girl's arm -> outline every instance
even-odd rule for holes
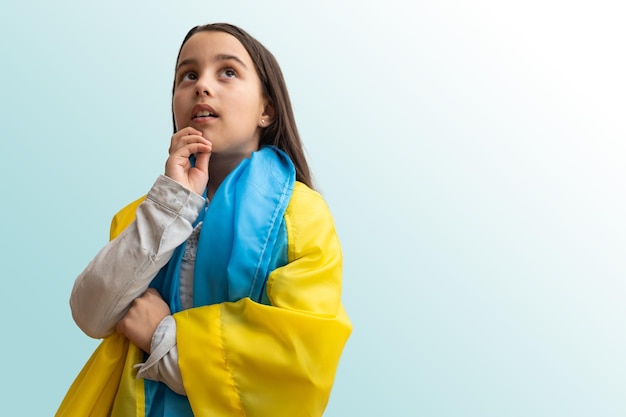
[[[186,240],[192,232],[192,225],[205,203],[204,198],[190,190],[203,190],[208,180],[208,165],[212,145],[199,131],[187,126],[172,136],[164,175],[159,177],[143,203],[139,200],[130,205],[137,207],[135,221],[122,231],[113,229],[118,225],[126,222],[114,220],[110,237],[118,236],[104,247],[76,280],[70,300],[73,317],[80,328],[87,334],[95,338],[105,337],[113,332],[119,320],[123,318],[133,300],[142,295],[158,272],[168,261],[176,247]],[[196,165],[192,166],[189,157],[196,154]],[[128,210],[122,212],[124,216],[130,215]]]
[[[101,338],[113,333],[118,322],[125,314],[133,301],[144,293],[151,281],[160,269],[167,263],[176,247],[186,240],[193,230],[192,224],[205,204],[205,199],[162,174],[157,180],[145,198],[130,204],[137,206],[136,219],[98,253],[76,280],[70,299],[72,314],[78,326],[88,335],[95,338]]]

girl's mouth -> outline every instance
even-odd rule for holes
[[[191,120],[196,121],[211,120],[220,116],[217,113],[212,107],[207,104],[203,103],[199,103],[194,106],[191,113],[192,115]]]
[[[192,120],[200,119],[209,117],[214,118],[218,117],[217,114],[211,112],[207,110],[201,110],[193,115]]]

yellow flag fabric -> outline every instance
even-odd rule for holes
[[[185,388],[196,416],[271,416],[276,417],[321,416],[326,406],[344,345],[351,331],[351,325],[340,301],[342,255],[330,214],[320,195],[297,182],[285,216],[288,238],[288,264],[273,271],[268,278],[267,291],[272,306],[265,306],[245,298],[233,303],[223,303],[186,310],[174,315],[177,323],[179,362]]]
[[[115,333],[103,339],[84,366],[66,394],[54,417],[75,417],[79,416],[100,417],[144,416],[143,409],[143,381],[135,379],[133,365],[141,362],[141,350],[129,342],[127,338],[120,334]],[[111,240],[121,233],[134,219],[137,206],[144,200],[145,196],[128,205],[115,216],[111,225],[110,236]]]
[[[202,417],[230,416],[267,417],[321,416],[327,404],[342,351],[353,328],[341,303],[342,254],[330,212],[320,195],[297,181],[285,215],[288,243],[288,263],[270,273],[266,287],[271,306],[263,305],[246,298],[237,301],[199,307],[176,313],[179,365],[187,395],[195,416]],[[115,334],[104,339],[72,385],[57,413],[57,417],[94,416],[144,416],[143,382],[135,379],[132,364],[141,362],[140,350],[120,335]],[[115,216],[111,228],[111,238],[115,238],[133,219],[142,198],[127,206]]]

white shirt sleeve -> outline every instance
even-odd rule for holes
[[[161,175],[150,190],[145,201],[137,207],[136,219],[118,237],[107,244],[89,264],[76,280],[70,298],[70,304],[75,322],[88,335],[95,338],[102,338],[114,332],[116,324],[124,316],[134,299],[142,295],[158,272],[169,260],[174,250],[189,237],[193,229],[192,224],[206,203],[204,198],[165,176]]]
[[[143,378],[162,382],[175,392],[181,395],[187,395],[182,382],[182,378],[178,364],[178,355],[176,343],[176,323],[172,316],[167,316],[161,322],[157,328],[152,338],[151,345],[151,353],[145,363],[134,365],[138,369],[137,378]]]
[[[145,363],[134,365],[138,370],[137,377],[162,382],[175,392],[181,395],[186,395],[178,362],[178,357],[176,333],[176,323],[172,316],[167,316],[161,321],[154,334],[151,341],[151,353]],[[187,239],[180,270],[180,296],[183,309],[193,308],[193,278],[198,236],[203,223],[199,223],[196,227],[188,239]]]

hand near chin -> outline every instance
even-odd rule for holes
[[[140,297],[134,300],[129,310],[116,326],[116,330],[124,335],[133,343],[146,352],[150,354],[152,337],[162,319],[171,314],[168,306],[155,289],[150,288]]]
[[[198,194],[202,194],[208,182],[208,167],[212,149],[212,145],[210,141],[202,136],[203,133],[191,127],[186,127],[177,132],[172,136],[169,154],[165,167],[165,175]],[[190,155],[195,155],[195,166],[193,168],[189,159]]]

